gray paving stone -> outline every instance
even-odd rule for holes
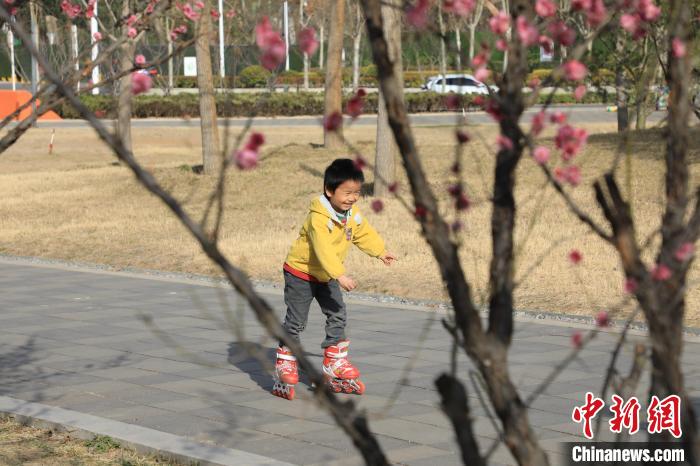
[[[201,285],[135,278],[127,275],[101,274],[28,266],[6,265],[0,260],[0,392],[127,422],[299,464],[362,464],[361,458],[327,412],[316,406],[304,376],[297,388],[297,399],[291,402],[270,395],[273,377],[261,362],[247,355],[221,322],[222,291]],[[460,464],[451,424],[441,411],[433,380],[447,369],[452,345],[439,321],[442,315],[348,301],[350,316],[351,359],[360,369],[368,390],[364,396],[341,395],[339,399],[354,401],[365,413],[392,461],[408,464]],[[569,420],[574,405],[582,403],[586,390],[598,393],[610,357],[608,353],[618,335],[602,332],[533,404],[528,416],[544,448],[560,461],[556,448],[565,439],[580,438],[581,427]],[[518,320],[508,364],[512,377],[524,397],[531,393],[570,349],[571,329],[563,325]],[[474,427],[484,448],[498,435],[468,378],[473,364],[460,351],[457,374],[467,384]],[[258,324],[247,306],[241,304],[245,317],[241,328],[267,361],[273,361],[276,343]],[[324,318],[315,304],[302,339],[312,363],[320,366]],[[686,343],[684,350],[689,391],[700,401],[700,343]],[[144,326],[141,315],[150,315],[158,327],[178,343],[178,348],[165,342]],[[502,445],[491,460],[494,464],[515,464]],[[281,319],[285,310],[281,295],[266,296]],[[629,350],[624,350],[618,366],[623,374],[630,365]],[[228,289],[225,298],[235,310],[240,299]],[[389,399],[404,376],[408,378],[393,402]]]

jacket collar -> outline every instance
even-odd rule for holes
[[[343,224],[338,220],[337,213],[329,201],[324,194],[320,194],[319,200],[321,204],[328,212],[329,216],[331,220],[341,225]],[[352,218],[352,208],[346,212],[346,218]]]

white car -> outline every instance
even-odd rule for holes
[[[487,85],[477,80],[474,76],[465,74],[446,74],[444,77],[445,82],[443,86],[443,76],[439,75],[429,77],[421,88],[425,90],[441,93],[449,93],[485,95],[489,95],[489,89]],[[493,86],[491,90],[495,90]]]

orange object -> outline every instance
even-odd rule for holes
[[[14,91],[8,90],[0,90],[0,118],[4,118],[16,111],[21,106],[30,100],[32,96],[30,92],[23,90]],[[39,120],[59,120],[63,119],[59,115],[52,111],[48,111],[43,115],[39,117]],[[30,116],[32,112],[31,106],[30,106],[23,110],[22,110],[16,120],[21,120]],[[41,104],[38,100],[36,104]]]

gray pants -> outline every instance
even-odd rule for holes
[[[347,317],[342,295],[338,282],[334,279],[327,283],[316,283],[307,281],[297,277],[284,270],[285,287],[284,292],[284,300],[287,307],[286,315],[282,325],[290,336],[298,341],[301,333],[306,327],[311,302],[315,297],[326,317],[326,337],[321,346],[325,348],[346,339],[345,330]]]

